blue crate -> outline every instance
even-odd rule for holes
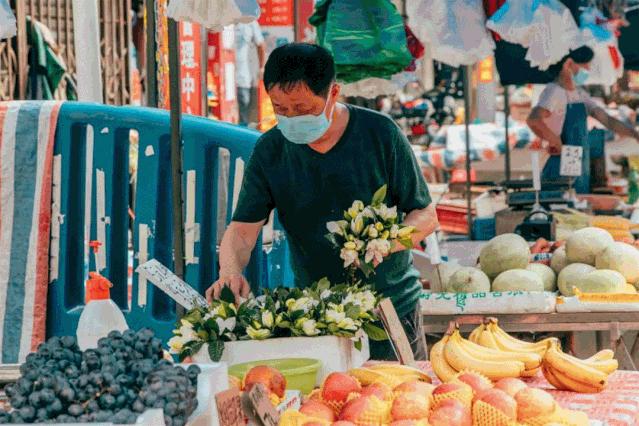
[[[496,231],[496,223],[495,218],[476,218],[473,220],[472,231],[473,239],[482,241],[491,239],[495,237]]]

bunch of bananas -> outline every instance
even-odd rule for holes
[[[366,367],[354,368],[348,371],[348,374],[358,380],[362,386],[367,386],[376,383],[383,383],[387,385],[392,389],[405,382],[416,381],[432,382],[430,376],[419,369],[404,365],[385,363],[380,363],[371,365]]]
[[[488,318],[484,323],[472,331],[469,337],[471,341],[485,347],[510,353],[519,354],[523,362],[525,362],[526,368],[522,375],[524,377],[534,377],[539,371],[542,360],[551,342],[556,342],[556,338],[549,338],[536,342],[528,342],[514,338],[499,327],[497,318]]]
[[[608,376],[618,369],[618,361],[613,358],[615,352],[607,349],[599,352],[587,359],[583,360],[570,355],[563,352],[557,342],[552,342],[545,355],[542,365],[542,371],[547,381],[556,388],[562,390],[568,390],[581,393],[596,393],[602,391],[606,386]]]
[[[464,339],[459,332],[457,327],[451,332],[447,333],[442,340],[435,344],[431,350],[430,358],[433,369],[438,378],[444,382],[451,380],[459,372],[465,370],[471,370],[482,374],[492,380],[497,380],[508,377],[520,377],[540,367],[542,359],[540,355],[532,351],[507,351],[498,346],[494,347],[487,347],[470,340]]]

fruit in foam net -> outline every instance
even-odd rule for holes
[[[444,395],[450,393],[459,391],[469,387],[467,384],[463,383],[450,382],[448,383],[444,383],[437,386],[433,391],[433,395]]]
[[[466,384],[472,388],[476,396],[486,390],[491,389],[493,386],[491,381],[479,374],[472,372],[461,372],[455,379]]]
[[[326,401],[345,402],[351,393],[358,393],[362,390],[359,382],[353,377],[344,373],[335,372],[328,375],[324,381],[322,388],[322,399]]]
[[[412,420],[400,420],[390,423],[390,426],[429,426],[428,421],[428,419],[419,419],[415,420],[411,419]]]
[[[403,393],[395,398],[392,405],[391,412],[391,416],[393,420],[413,420],[428,417],[430,410],[430,398],[427,396],[415,393]]]
[[[386,414],[388,414],[387,408],[383,410],[388,405],[374,396],[362,396],[349,400],[344,406],[339,415],[339,420],[343,420],[350,421],[357,424],[361,423],[363,419],[371,415],[376,414],[380,415],[382,411],[386,411]]]
[[[403,392],[416,393],[421,394],[426,396],[430,396],[435,388],[435,386],[431,384],[420,381],[409,381],[401,384],[394,389],[394,393],[405,393]]]
[[[494,278],[503,272],[508,270],[524,268],[528,265],[531,253],[528,243],[521,236],[511,233],[500,235],[490,240],[487,244],[482,247],[479,260],[481,269],[490,278]]]
[[[509,395],[505,392],[499,389],[489,389],[480,394],[476,399],[478,401],[482,401],[492,406],[500,411],[513,420],[517,420],[517,404],[514,398]]]
[[[531,388],[529,387],[517,393],[514,398],[517,404],[517,421],[523,421],[535,417],[551,414],[555,408],[555,402],[552,396],[547,392],[537,388]]]
[[[515,378],[505,378],[500,380],[495,383],[494,387],[504,392],[510,396],[513,397],[520,391],[528,387],[524,382],[519,379]]]
[[[363,388],[362,387],[361,396],[367,396],[371,395],[375,396],[381,400],[387,400],[392,398],[393,394],[393,390],[389,386],[384,383],[374,383],[370,385]]]
[[[349,421],[340,420],[333,423],[332,426],[356,426],[355,424]]]
[[[459,401],[452,399],[448,399],[438,404],[429,416],[429,422],[430,426],[472,426],[472,416],[469,408]]]
[[[249,370],[244,377],[244,390],[248,392],[257,384],[262,384],[273,394],[280,398],[284,397],[286,389],[286,378],[277,369],[264,365],[260,365]]]
[[[336,420],[336,417],[334,413],[333,409],[322,403],[314,400],[309,400],[302,405],[299,410],[302,413],[310,417],[326,420],[332,422]]]

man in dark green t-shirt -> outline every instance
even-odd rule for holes
[[[327,222],[339,220],[355,199],[369,202],[377,189],[387,184],[386,204],[397,208],[403,223],[417,227],[412,241],[416,246],[437,227],[437,219],[426,184],[407,140],[395,123],[388,117],[373,111],[337,103],[340,87],[336,84],[333,58],[327,50],[316,45],[293,43],[274,49],[265,66],[264,81],[278,120],[278,125],[260,138],[246,167],[242,187],[232,221],[225,233],[220,250],[220,278],[207,292],[207,297],[218,297],[223,286],[228,285],[237,296],[248,296],[249,286],[242,274],[261,229],[275,208],[288,237],[296,286],[306,286],[323,277],[328,277],[332,283],[344,282],[345,272],[339,253],[325,237]],[[395,242],[391,254],[378,266],[372,279],[376,289],[391,298],[410,335],[416,335],[413,319],[421,288],[418,271],[413,267],[411,252]],[[389,358],[388,347],[371,347],[373,358]]]

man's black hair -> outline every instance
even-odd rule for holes
[[[331,84],[335,78],[335,68],[333,56],[328,50],[320,46],[306,43],[289,43],[275,49],[270,55],[265,65],[264,74],[264,83],[267,91],[277,85],[283,90],[286,91],[301,83],[306,84],[315,95],[326,97]]]
[[[572,59],[575,63],[580,64],[586,64],[592,61],[594,55],[594,51],[590,47],[586,46],[582,46],[572,51],[558,62],[550,67],[549,70],[553,75],[558,76],[562,69],[564,64],[568,59]]]

